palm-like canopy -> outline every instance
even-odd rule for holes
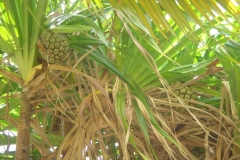
[[[55,158],[74,159],[96,158],[101,155],[104,159],[137,159],[141,157],[145,159],[173,158],[178,159],[196,159],[200,157],[213,160],[215,156],[219,159],[239,157],[238,142],[236,138],[239,134],[238,130],[239,104],[239,60],[238,55],[239,45],[237,41],[239,37],[239,8],[237,2],[229,1],[177,1],[131,0],[87,1],[63,1],[43,0],[39,1],[24,0],[20,1],[0,1],[1,16],[0,21],[1,77],[1,106],[0,111],[2,136],[8,138],[1,141],[1,145],[14,144],[16,138],[4,135],[6,130],[13,131],[18,129],[16,159],[27,159],[29,155],[28,148],[29,138],[31,146],[31,154],[35,158],[51,159]],[[36,46],[37,38],[42,31],[49,29],[56,32],[65,33],[72,51],[67,60],[60,64],[48,64],[41,58]],[[196,95],[196,99],[187,99],[186,95],[182,97],[178,92],[179,88],[188,89]],[[2,157],[14,154],[6,151]],[[181,81],[180,86],[174,85]]]

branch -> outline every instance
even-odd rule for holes
[[[0,69],[0,74],[9,79],[21,85],[22,87],[23,85],[24,84],[22,79],[17,75],[13,73],[6,70]]]

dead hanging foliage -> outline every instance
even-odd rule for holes
[[[219,108],[197,101],[198,100],[180,99],[175,95],[176,97],[167,98],[169,91],[160,88],[149,91],[147,93],[152,104],[156,115],[154,116],[160,121],[162,120],[166,122],[168,127],[170,127],[172,132],[174,133],[180,142],[185,145],[189,152],[194,155],[197,159],[201,159],[212,160],[216,158],[219,159],[231,159],[237,156],[232,150],[234,145],[236,145],[234,141],[237,137],[232,137],[233,133],[237,127],[235,122],[237,119],[235,110],[231,104],[233,104],[231,96],[229,96],[229,92],[228,87],[224,81],[223,83],[221,100]],[[177,155],[181,155],[176,148],[175,152]],[[170,144],[170,147],[174,148],[175,146]],[[182,156],[181,159],[185,159]]]
[[[149,118],[151,118],[140,102],[129,89],[127,85],[104,68],[100,67],[86,58],[88,67],[81,63],[79,69],[54,65],[49,67],[49,73],[45,80],[41,74],[39,77],[38,90],[33,91],[39,97],[30,103],[38,104],[33,113],[37,116],[32,120],[31,125],[34,131],[40,138],[32,137],[33,148],[37,148],[41,154],[43,159],[73,159],[80,160],[88,158],[91,159],[101,157],[104,159],[188,159],[230,159],[237,156],[232,154],[232,146],[236,145],[232,136],[236,127],[234,110],[231,108],[232,100],[229,94],[227,84],[223,82],[221,104],[219,108],[191,99],[185,99],[176,95],[174,91],[167,90],[163,88],[156,88],[146,91],[145,93],[151,106],[151,112],[158,124],[162,128],[177,142],[182,149],[180,149],[158,132],[154,126],[150,123]],[[148,123],[147,127],[149,139],[147,138],[142,129],[141,124],[137,118],[137,114],[134,108],[137,104],[144,117]]]

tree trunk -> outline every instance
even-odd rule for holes
[[[20,108],[20,117],[17,129],[18,129],[16,145],[16,149],[15,160],[28,160],[29,158],[30,134],[30,123],[32,106],[30,103],[30,99],[26,97],[26,92],[24,92],[22,98],[22,105]]]

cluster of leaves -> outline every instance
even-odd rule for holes
[[[8,152],[10,144],[16,144],[16,137],[5,133],[19,131],[19,121],[21,109],[27,104],[31,106],[30,137],[31,149],[30,153],[33,159],[71,159],[96,159],[100,156],[104,159],[207,159],[222,159],[239,157],[238,139],[239,93],[239,50],[240,46],[237,41],[239,37],[239,18],[236,13],[239,7],[228,1],[215,2],[175,1],[114,0],[102,1],[73,1],[43,0],[39,1],[24,0],[12,2],[4,1],[0,3],[0,8],[3,15],[0,20],[0,40],[1,57],[0,82],[0,146],[6,145],[8,149],[2,154],[4,158],[14,156],[15,152]],[[65,33],[72,52],[65,62],[59,64],[48,64],[41,59],[36,47],[37,38],[40,32],[49,29],[56,32]],[[189,86],[198,99],[192,100],[184,99],[175,94],[171,84],[181,81],[182,85],[177,87]]]

